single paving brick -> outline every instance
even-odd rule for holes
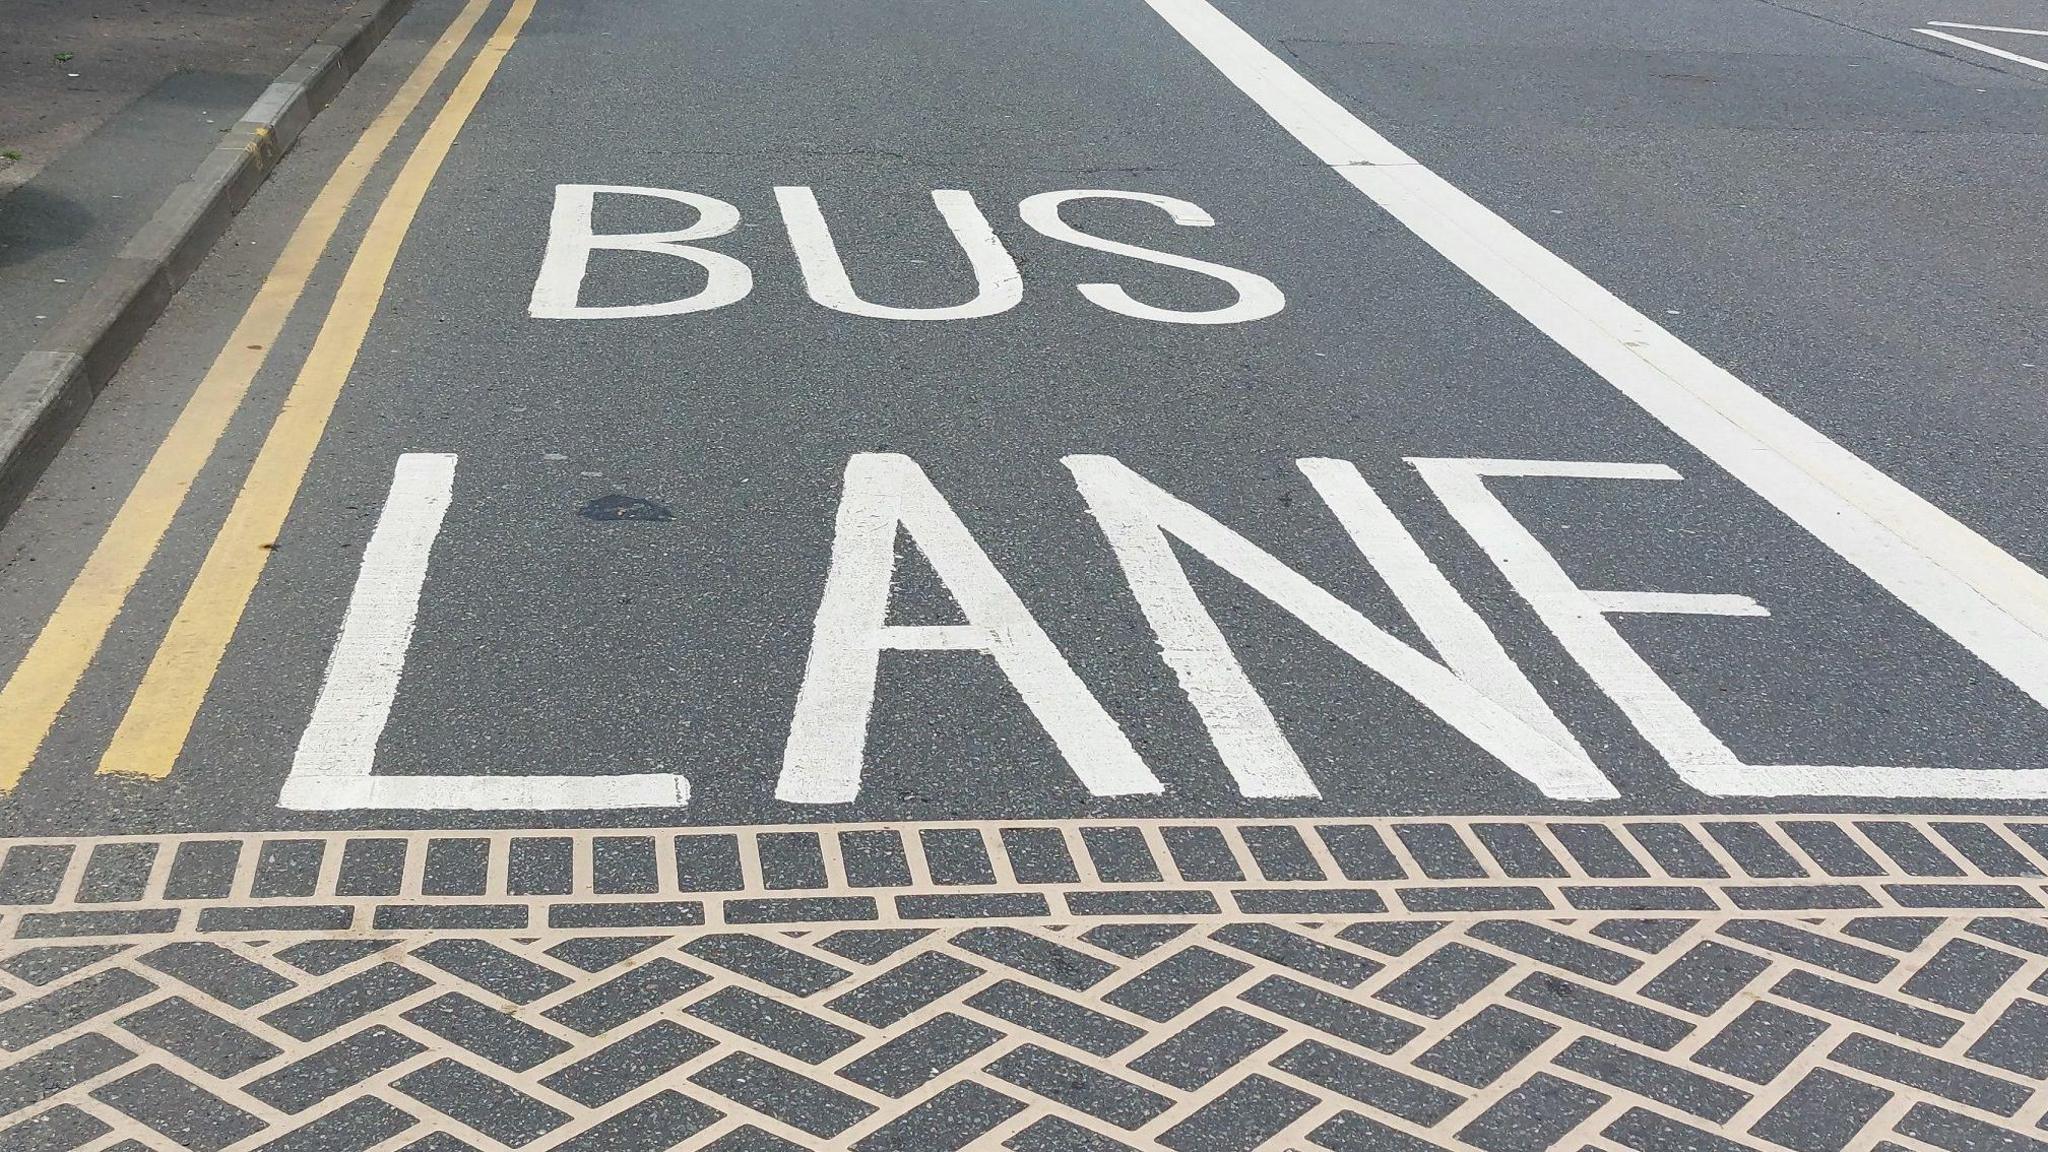
[[[0,1048],[17,1051],[154,991],[157,987],[148,980],[124,969],[115,968],[99,972],[0,1012]]]
[[[978,1083],[962,1082],[948,1087],[854,1144],[855,1152],[956,1152],[1004,1121],[1024,1110],[1024,1104]]]
[[[851,886],[857,888],[904,887],[911,885],[912,879],[902,837],[893,830],[845,830],[838,834],[841,858]]]
[[[1893,1095],[1890,1091],[1822,1068],[1810,1072],[1750,1129],[1751,1134],[1800,1152],[1839,1152]]]
[[[111,1130],[103,1121],[71,1105],[65,1104],[42,1112],[31,1118],[9,1126],[0,1127],[0,1147],[12,1152],[66,1152],[98,1138]]]
[[[1573,982],[1538,972],[1526,978],[1507,993],[1512,998],[1658,1049],[1669,1049],[1691,1032],[1693,1026],[1685,1021]]]
[[[966,1002],[976,1009],[1099,1056],[1110,1056],[1143,1038],[1144,1033],[1136,1027],[1073,1002],[1006,979],[974,995]]]
[[[404,1019],[472,1053],[513,1071],[525,1071],[567,1050],[569,1044],[506,1013],[459,993],[449,993],[404,1012]]]
[[[929,874],[936,885],[987,885],[995,883],[996,877],[981,830],[973,828],[921,829],[918,839],[924,853]]]
[[[1016,1152],[1135,1152],[1132,1146],[1083,1128],[1057,1116],[1047,1116],[1026,1127],[1004,1142],[1003,1147]]]
[[[2035,1138],[1936,1106],[1922,1103],[1914,1105],[1895,1127],[1896,1131],[1950,1152],[2048,1152],[2048,1140]]]
[[[395,1088],[423,1104],[445,1114],[502,1143],[516,1147],[532,1142],[570,1121],[567,1114],[454,1060],[443,1059],[393,1081]]]
[[[1066,845],[1064,835],[1057,828],[1035,827],[1009,827],[1001,829],[1000,838],[1014,876],[1022,884],[1069,884],[1078,882],[1078,871]]]
[[[1638,1152],[1751,1152],[1750,1147],[1697,1127],[1639,1108],[1631,1108],[1602,1132],[1606,1138]]]
[[[403,999],[431,985],[428,978],[392,963],[383,963],[342,981],[272,1010],[260,1018],[265,1022],[296,1039],[309,1040],[329,1032],[365,1015]]]
[[[1966,1053],[1970,1058],[2035,1079],[2048,1079],[2048,1006],[2035,1001],[2018,1000],[2008,1007]]]
[[[1252,1152],[1313,1107],[1316,1102],[1312,1096],[1254,1073],[1159,1136],[1158,1142],[1178,1152]]]
[[[1131,1070],[1189,1092],[1228,1072],[1259,1049],[1284,1034],[1280,1028],[1231,1008],[1218,1008],[1130,1062]]]
[[[1512,962],[1454,941],[1445,945],[1374,993],[1374,998],[1423,1015],[1440,1018],[1471,999],[1513,968]]]
[[[837,931],[819,942],[820,946],[833,953],[864,964],[877,964],[907,947],[932,934],[932,929],[914,928],[897,928],[893,929],[848,929]]]
[[[1720,934],[1732,939],[1829,969],[1854,979],[1870,982],[1882,979],[1897,966],[1898,959],[1845,941],[1834,935],[1823,935],[1779,921],[1747,919],[1731,921],[1720,928]]]
[[[1459,1139],[1487,1152],[1523,1152],[1528,1149],[1549,1149],[1609,1099],[1599,1093],[1539,1072],[1508,1093],[1458,1132]]]
[[[1307,1138],[1317,1146],[1336,1152],[1446,1152],[1445,1147],[1399,1131],[1360,1113],[1341,1112],[1309,1133]]]
[[[1716,1123],[1727,1122],[1752,1098],[1752,1094],[1710,1078],[1591,1037],[1578,1038],[1555,1059],[1557,1065],[1624,1090],[1641,1095]]]
[[[81,1083],[119,1067],[135,1055],[130,1050],[106,1036],[88,1033],[70,1039],[34,1055],[0,1066],[0,1116],[9,1116]]]
[[[797,996],[810,996],[846,979],[851,973],[845,969],[755,935],[739,933],[720,933],[695,938],[683,947],[684,952]]]
[[[1298,830],[1288,825],[1248,825],[1240,828],[1239,832],[1263,879],[1274,882],[1319,881],[1327,878]]]
[[[255,1152],[361,1152],[400,1134],[417,1124],[416,1118],[384,1101],[363,1096],[259,1146]]]
[[[661,956],[549,1009],[544,1014],[547,1018],[589,1035],[599,1035],[655,1009],[701,985],[707,978],[694,970]]]
[[[658,937],[611,936],[593,936],[569,939],[548,949],[545,954],[588,972],[600,972],[627,960],[663,941]]]
[[[1841,1016],[1930,1045],[1941,1045],[1961,1027],[1960,1020],[1916,1007],[1893,998],[1803,971],[1795,971],[1786,974],[1772,989],[1774,993],[1826,1012]]]
[[[1703,1016],[1711,1014],[1744,989],[1770,967],[1768,962],[1747,952],[1712,941],[1702,941],[1641,987],[1642,995],[1684,1011]]]
[[[31,948],[0,960],[0,969],[33,985],[43,986],[125,950],[125,945],[51,945]]]
[[[859,1037],[851,1031],[788,1004],[772,1000],[744,988],[727,987],[693,1003],[685,1011],[703,1021],[812,1064],[818,1063],[857,1043]]]
[[[1001,1033],[955,1014],[944,1013],[915,1027],[845,1065],[838,1074],[852,1082],[893,1097],[903,1096],[951,1069],[1001,1039]]]
[[[1474,924],[1466,931],[1469,936],[1528,957],[1604,983],[1618,983],[1641,967],[1641,962],[1622,953],[1585,942],[1528,921],[1494,920]]]
[[[1556,822],[1549,825],[1553,834],[1589,877],[1606,879],[1647,878],[1652,874],[1611,829],[1603,825]]]
[[[953,935],[952,942],[957,946],[996,962],[1076,991],[1088,989],[1116,972],[1116,967],[1107,962],[1015,928],[993,926],[970,929]]]
[[[942,953],[928,952],[917,955],[885,973],[867,980],[828,1002],[828,1007],[844,1015],[875,1027],[884,1027],[949,994],[982,974],[982,969]]]
[[[267,1074],[243,1089],[250,1095],[284,1112],[298,1112],[426,1050],[422,1044],[383,1025],[374,1025]]]
[[[90,1096],[194,1152],[216,1152],[263,1129],[263,1122],[213,1095],[160,1065],[151,1065],[93,1090]]]
[[[1569,872],[1533,828],[1524,823],[1479,823],[1471,826],[1472,833],[1501,866],[1505,875],[1518,879],[1558,879],[1568,876]]]
[[[816,1081],[743,1053],[735,1053],[692,1075],[692,1083],[821,1139],[834,1136],[875,1112],[871,1105]]]
[[[1758,1083],[1770,1082],[1828,1029],[1825,1021],[1763,1001],[1749,1006],[1717,1034],[1696,1050],[1692,1058],[1695,1063]]]
[[[1900,987],[1906,994],[1962,1012],[1971,1013],[1982,1007],[2025,963],[2020,958],[1966,939],[1956,939],[1948,942]]]
[[[1163,1022],[1172,1019],[1250,969],[1248,964],[1195,944],[1153,964],[1104,996],[1106,1002],[1150,1019]]]
[[[1025,1044],[986,1067],[988,1074],[1122,1128],[1135,1129],[1166,1110],[1173,1103],[1169,1098],[1103,1071],[1080,1063],[1036,1045]]]
[[[289,946],[276,953],[277,958],[303,971],[317,975],[326,975],[360,959],[392,947],[395,941],[387,940],[335,939],[316,939]]]
[[[705,1103],[666,1088],[553,1147],[553,1152],[663,1152],[722,1118],[725,1113]]]
[[[1375,1064],[1312,1039],[1301,1043],[1271,1061],[1274,1067],[1425,1127],[1437,1123],[1464,1101],[1462,1097],[1382,1065]]]
[[[1473,1087],[1482,1087],[1499,1078],[1557,1031],[1556,1026],[1501,1005],[1487,1005],[1416,1059],[1416,1065]]]
[[[279,1047],[175,995],[119,1019],[121,1027],[148,1043],[164,1049],[208,1073],[224,1079],[234,1077],[280,1054]]]
[[[1418,1026],[1366,1006],[1280,976],[1274,975],[1241,994],[1244,1001],[1362,1046],[1383,1052],[1392,1052],[1422,1031]]]
[[[715,1042],[670,1020],[659,1020],[624,1038],[609,1043],[584,1058],[547,1076],[542,1082],[547,1087],[592,1109],[644,1084],[715,1047]]]
[[[1299,935],[1278,924],[1261,922],[1227,924],[1211,932],[1211,940],[1284,966],[1304,975],[1345,988],[1357,987],[1385,966],[1362,955]]]
[[[1895,1083],[1917,1088],[1927,1093],[2001,1115],[2012,1117],[2033,1094],[2034,1089],[1867,1035],[1857,1034],[1845,1038],[1829,1055],[1833,1061]]]
[[[510,952],[486,940],[456,937],[435,939],[413,950],[413,955],[478,987],[514,1003],[525,1004],[568,986],[571,981],[561,974]]]

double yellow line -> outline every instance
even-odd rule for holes
[[[408,228],[451,147],[528,18],[536,0],[515,0],[452,90],[387,191],[349,265],[310,352],[271,427],[246,478],[101,761],[99,771],[161,780],[171,772],[294,499],[358,354]],[[17,786],[101,645],[207,462],[370,172],[463,45],[493,0],[469,0],[357,141],[300,221],[235,330],[146,467],[76,579],[0,692],[0,793]]]

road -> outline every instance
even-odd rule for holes
[[[1113,5],[422,0],[194,279],[0,540],[0,669],[0,831],[22,838],[0,872],[30,936],[234,938],[234,960],[356,1008],[403,1049],[321,1105],[323,1147],[410,1147],[425,1125],[474,1145],[980,1147],[1454,1147],[2040,1148],[2043,1144],[2048,776],[2048,392],[2048,19],[2027,2],[1920,0],[1629,4],[1143,0]],[[119,1024],[159,1073],[115,1060],[44,1100],[41,1127],[198,1147],[262,1147],[303,1110],[277,1077],[337,1029],[157,963],[95,958],[6,990],[48,998],[92,979],[172,980],[258,1049],[232,1068],[180,1052],[195,1023]],[[674,1001],[698,1043],[622,1098],[581,1095],[567,1069],[621,1056],[627,1020]],[[847,1006],[902,984],[883,923],[989,922],[918,946],[919,963],[982,972],[893,1015]],[[623,957],[585,954],[635,926],[666,941],[635,979],[682,983],[599,1025],[570,1008]],[[1258,1072],[1164,1072],[1167,1032],[1228,1062],[1249,1028]],[[1090,992],[1095,1033],[1060,1029],[1004,990]],[[0,1027],[0,1044],[37,1057],[80,1040],[81,1008],[62,1028]],[[304,966],[288,948],[344,947],[352,929],[402,946]],[[221,1107],[199,1138],[164,1117],[187,1090]],[[1273,992],[1309,976],[1352,993],[1349,1010]],[[942,1020],[1003,1038],[937,1056]],[[1768,1036],[1804,1035],[1773,1068],[1742,1063]],[[350,1000],[387,970],[418,984]],[[1210,944],[1158,951],[1194,923]]]

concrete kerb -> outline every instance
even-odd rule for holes
[[[179,185],[60,321],[42,347],[29,351],[0,384],[0,524],[20,505],[89,409],[95,397],[166,308],[170,300],[314,117],[339,91],[412,4],[413,0],[362,0],[324,32],[271,84],[183,184]]]

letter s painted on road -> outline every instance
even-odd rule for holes
[[[1226,282],[1238,292],[1238,300],[1225,308],[1202,311],[1186,311],[1161,308],[1135,300],[1119,284],[1085,283],[1076,286],[1084,297],[1103,308],[1126,316],[1166,323],[1193,324],[1232,324],[1262,319],[1282,311],[1286,299],[1276,285],[1260,275],[1176,254],[1167,253],[1089,235],[1069,225],[1058,215],[1062,204],[1079,199],[1116,199],[1146,203],[1164,210],[1178,226],[1210,227],[1215,220],[1197,204],[1163,195],[1119,190],[1068,190],[1034,194],[1021,202],[1019,211],[1025,223],[1045,236],[1090,249],[1196,272]]]

